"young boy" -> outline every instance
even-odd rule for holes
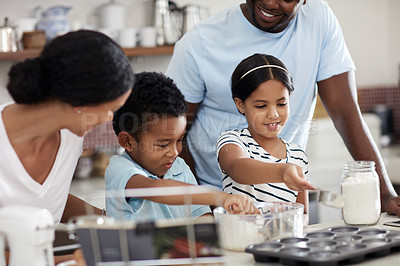
[[[249,197],[238,195],[232,195],[219,191],[210,190],[207,194],[196,194],[192,196],[190,206],[184,206],[188,197],[180,196],[129,197],[124,191],[123,197],[113,197],[110,191],[139,188],[153,188],[197,185],[195,178],[183,159],[177,157],[182,149],[182,140],[185,134],[187,108],[183,96],[171,79],[159,73],[151,72],[144,72],[135,75],[135,85],[130,96],[123,107],[115,113],[113,121],[114,130],[118,137],[119,143],[125,150],[123,154],[112,157],[105,173],[106,185],[106,205],[107,215],[120,219],[137,221],[187,217],[189,208],[191,217],[198,217],[211,212],[209,205],[220,205],[232,213],[258,213]]]

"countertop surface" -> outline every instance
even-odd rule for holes
[[[105,186],[104,181],[104,177],[97,176],[84,179],[74,179],[71,186],[71,192],[79,197],[81,197],[97,207],[102,208],[105,206],[104,197],[104,192]],[[395,184],[400,184],[400,169],[400,145],[396,145],[381,150],[385,163],[388,168],[388,170],[391,180]],[[225,255],[224,257],[225,265],[281,265],[278,263],[259,263],[255,261],[252,254],[243,252],[224,251]],[[369,258],[356,265],[377,265],[381,263],[385,265],[399,265],[400,261],[400,252],[392,253],[386,256],[377,258]],[[332,227],[345,225],[342,220],[337,220],[340,215],[334,219],[330,219],[326,222],[310,225],[305,229],[305,233]],[[400,228],[385,226],[382,224],[387,221],[400,220],[400,217],[392,216],[383,213],[379,222],[372,227],[400,231]]]
[[[244,252],[239,252],[225,251],[225,265],[261,265],[281,265],[278,263],[259,263],[255,261],[252,254]],[[383,265],[388,266],[400,264],[400,252],[394,252],[386,256],[377,258],[369,258],[362,262],[355,265],[372,265],[370,266]],[[400,218],[392,215],[388,215],[387,213],[382,213],[379,222],[375,225],[362,228],[376,228],[400,231],[400,227],[396,227],[388,226],[383,225],[384,222],[391,221],[400,220]],[[343,226],[346,224],[341,220],[332,222],[321,223],[308,226],[305,230],[305,234],[306,233],[319,230],[337,226]]]
[[[232,266],[265,265],[263,266],[272,265],[270,266],[282,265],[278,263],[259,263],[255,261],[252,254],[244,252],[237,252],[229,251],[225,250],[222,258],[222,262],[218,263],[204,264],[195,264],[198,265],[227,265]],[[400,259],[400,252],[392,252],[386,256],[378,257],[367,258],[363,261],[359,263],[350,265],[368,265],[372,266],[381,265],[390,266],[399,265]],[[379,221],[376,225],[370,226],[363,226],[362,229],[371,228],[385,229],[393,231],[400,231],[400,227],[396,227],[388,226],[383,225],[383,222],[400,220],[400,218],[396,216],[390,215],[383,213]],[[304,233],[307,233],[328,228],[340,226],[345,226],[345,223],[341,220],[337,221],[311,225],[306,228]],[[98,265],[111,266],[118,266],[127,265],[122,262],[109,262],[107,263],[101,263]],[[141,265],[136,263],[140,261],[138,261],[127,264],[130,265]]]

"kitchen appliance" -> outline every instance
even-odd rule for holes
[[[381,130],[380,143],[382,147],[386,147],[391,144],[393,143],[393,135],[394,131],[393,126],[393,109],[389,106],[383,104],[380,104],[373,106],[370,111],[370,112],[375,114],[380,118],[381,124],[380,128]]]
[[[156,41],[159,46],[165,45],[167,44],[171,45],[175,43],[179,39],[181,35],[181,27],[180,23],[176,20],[176,16],[172,15],[170,8],[169,1],[167,0],[155,0],[154,5],[154,9],[153,24],[157,30],[157,36]]]
[[[196,23],[200,22],[200,10],[199,6],[195,5],[186,5],[183,9],[183,20],[182,31],[182,35],[184,34],[193,27]]]
[[[245,215],[229,214],[226,210],[221,207],[217,207],[213,212],[216,221],[219,226],[219,233],[221,240],[221,246],[225,249],[236,251],[244,251],[248,245],[262,242],[284,236],[289,237],[299,236],[303,234],[303,217],[304,209],[303,205],[297,203],[275,202],[259,202],[254,204],[259,209],[261,213],[252,215]]]
[[[52,245],[54,238],[54,221],[52,215],[48,210],[29,206],[8,206],[0,208],[0,235],[4,235],[0,239],[0,248],[5,246],[3,241],[7,241],[10,251],[10,257],[9,266],[18,266],[22,265],[39,266],[54,266],[53,249]],[[1,256],[4,256],[3,248],[0,252],[0,264],[1,266],[5,265],[4,260]]]
[[[157,45],[174,44],[184,34],[204,17],[208,16],[208,9],[202,6],[190,4],[187,5],[182,8],[178,7],[175,2],[166,0],[155,0],[154,5],[154,11],[153,24],[157,29]]]
[[[6,17],[4,21],[4,25],[0,27],[0,52],[16,52],[17,50],[17,36],[15,28],[8,25],[8,18]]]
[[[45,32],[47,41],[48,42],[54,38],[59,35],[64,34],[71,30],[66,16],[71,7],[60,5],[55,5],[57,6],[52,6],[45,10],[42,14],[42,16],[37,25],[37,29]]]

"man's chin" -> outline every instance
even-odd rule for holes
[[[289,22],[284,22],[278,23],[271,27],[262,27],[258,22],[257,20],[254,12],[252,12],[252,19],[254,24],[258,29],[263,31],[265,32],[274,33],[278,33],[284,30],[287,26]]]

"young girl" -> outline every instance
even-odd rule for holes
[[[223,175],[223,191],[233,194],[249,195],[256,201],[276,201],[297,202],[303,204],[305,208],[305,213],[308,213],[308,194],[305,190],[314,188],[306,179],[308,161],[305,153],[302,148],[295,144],[286,141],[277,137],[288,120],[290,111],[289,102],[289,94],[294,90],[291,77],[284,64],[273,56],[261,54],[254,54],[241,62],[233,72],[231,81],[232,95],[238,110],[241,114],[245,115],[248,123],[248,128],[224,131],[220,136],[217,142],[217,154],[219,165]]]

